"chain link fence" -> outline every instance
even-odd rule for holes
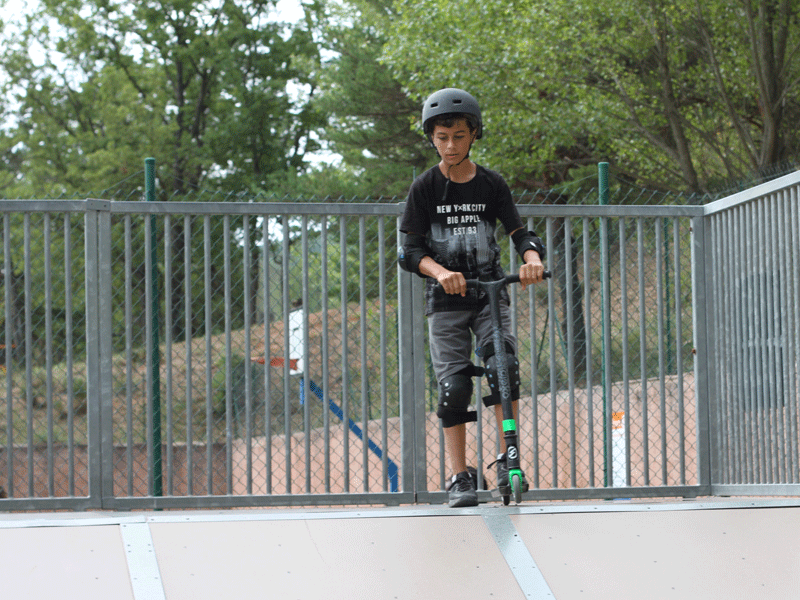
[[[407,326],[420,315],[403,315],[403,278],[396,266],[398,200],[294,199],[200,192],[146,204],[133,178],[102,202],[61,199],[2,202],[2,373],[0,491],[23,507],[96,507],[99,493],[104,507],[171,506],[157,498],[173,499],[176,506],[410,501],[441,498],[448,476],[435,409],[438,397],[423,340],[413,362],[423,386],[411,389],[403,379],[403,338],[425,334],[425,328]],[[691,220],[703,210],[693,200],[618,186],[604,211],[597,208],[595,187],[518,193],[518,205],[529,226],[547,240],[552,283],[527,292],[513,291],[514,326],[519,340],[523,391],[520,431],[532,497],[580,497],[583,489],[595,494],[690,493],[703,483],[702,434],[694,372],[694,294]],[[480,408],[480,385],[476,387],[480,424],[470,431],[470,456],[489,486],[499,441],[493,415]],[[110,410],[101,411],[91,398],[108,398]],[[513,252],[507,247],[508,270],[517,268]],[[420,436],[409,442],[408,429],[413,424]],[[421,462],[416,441],[427,451]]]

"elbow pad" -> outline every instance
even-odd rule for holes
[[[543,262],[546,257],[546,249],[541,239],[532,232],[520,229],[513,233],[511,237],[517,252],[524,262],[524,255],[527,250],[535,250]]]
[[[400,267],[409,272],[419,275],[419,263],[424,257],[432,254],[427,244],[425,236],[411,233],[406,235],[404,244],[398,250],[398,260]]]

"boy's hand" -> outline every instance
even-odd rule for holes
[[[436,275],[436,278],[447,294],[458,294],[465,297],[467,291],[466,280],[461,272],[444,271]]]
[[[545,270],[537,252],[533,250],[528,250],[525,255],[526,262],[520,266],[519,274],[520,278],[520,283],[523,290],[528,286],[543,281]]]

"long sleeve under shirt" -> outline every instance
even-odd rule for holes
[[[508,233],[523,226],[509,189],[503,178],[496,172],[477,165],[475,178],[465,183],[449,182],[447,197],[443,201],[446,179],[437,165],[415,179],[411,187],[400,227],[401,232],[424,235],[432,252],[431,258],[449,270],[464,273],[465,277],[495,280],[505,275],[501,266],[501,250],[495,239],[496,223],[500,222]],[[434,279],[427,278],[426,287],[426,315],[436,312],[454,310],[472,310],[482,305],[486,299],[469,290],[466,297],[446,294]]]

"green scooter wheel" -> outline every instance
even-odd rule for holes
[[[519,504],[522,499],[522,483],[521,476],[515,473],[511,477],[511,485],[515,503]]]

